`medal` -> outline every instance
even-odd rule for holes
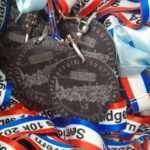
[[[60,34],[62,38],[66,38],[66,35],[71,34],[71,35],[75,40],[77,43],[78,48],[79,48],[82,53],[91,57],[97,58],[99,60],[107,64],[112,68],[114,69],[116,62],[116,51],[114,43],[111,37],[108,33],[106,29],[98,22],[95,20],[93,20],[89,26],[88,32],[81,37],[81,38],[77,40],[77,36],[78,30],[79,27],[77,22],[74,20],[67,20],[59,23],[58,27],[60,31]],[[87,18],[84,18],[84,20],[87,20]]]
[[[70,117],[78,117],[86,119],[94,122],[98,122],[103,120],[108,109],[108,105],[118,100],[120,94],[118,81],[115,75],[109,66],[98,60],[92,57],[85,56],[86,60],[85,64],[81,64],[79,57],[73,56],[62,61],[57,65],[51,76],[49,80],[50,102],[56,110],[59,113],[65,117],[69,118]]]
[[[55,67],[55,63],[57,62],[57,58],[59,60],[67,57],[67,52],[66,52],[68,49],[62,45],[58,44],[57,42],[53,41],[48,37],[39,45],[33,44],[36,42],[37,38],[31,40],[26,44],[25,44],[17,49],[16,52],[15,56],[12,61],[9,65],[8,68],[7,77],[8,81],[12,82],[12,83],[16,89],[15,90],[20,96],[23,101],[23,102],[27,100],[32,101],[41,105],[46,105],[49,109],[50,105],[47,101],[49,97],[48,94],[48,84],[49,74]]]

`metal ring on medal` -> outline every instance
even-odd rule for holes
[[[9,68],[7,75],[8,80],[13,80],[14,84],[17,88],[16,90],[25,101],[27,99],[32,101],[37,102],[42,105],[42,104],[45,105],[50,106],[50,102],[48,105],[47,101],[49,97],[48,92],[48,83],[50,72],[55,68],[55,64],[58,61],[54,58],[57,56],[61,56],[58,58],[66,58],[67,53],[64,52],[67,50],[64,46],[58,44],[57,42],[53,41],[48,37],[41,43],[43,44],[38,45],[34,44],[37,39],[38,38],[35,38],[31,40],[26,44],[25,44],[17,49],[16,55],[12,61]]]
[[[87,55],[91,57],[94,57],[100,60],[108,65],[109,65],[113,70],[116,64],[116,58],[117,58],[115,45],[112,38],[108,32],[98,21],[94,20],[90,24],[88,32],[81,37],[82,38],[77,41],[77,44],[79,48],[83,53],[85,55]],[[72,20],[65,20],[67,21],[63,21],[58,24],[58,27],[60,31],[60,34],[62,38],[66,38],[67,35],[70,34],[76,39],[77,38],[76,34],[77,34],[78,30],[77,28],[78,24],[76,21]],[[84,20],[86,21],[87,19],[85,16]]]
[[[118,81],[115,75],[109,66],[100,61],[96,59],[91,57],[85,56],[86,60],[85,64],[81,64],[80,60],[78,56],[74,56],[69,58],[68,58],[63,61],[57,65],[50,78],[49,83],[50,99],[52,102],[54,108],[61,114],[65,117],[80,117],[94,122],[98,122],[103,120],[108,109],[108,105],[118,100],[120,94]]]

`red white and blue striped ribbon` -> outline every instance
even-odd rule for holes
[[[139,112],[143,111],[147,109],[149,109],[150,103],[150,99],[149,95],[150,91],[150,80],[147,70],[144,70],[142,73],[134,75],[127,77],[120,77],[121,84],[123,87],[126,95],[131,104],[134,109],[134,111]]]

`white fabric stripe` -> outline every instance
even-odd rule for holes
[[[2,89],[1,87],[0,90],[0,104],[1,106],[4,100],[5,94],[7,89],[6,88],[3,90],[4,87],[7,86],[7,82],[5,80],[4,82],[0,82],[1,84]]]
[[[2,141],[0,141],[0,149],[15,150],[13,147]]]
[[[119,23],[119,19],[115,16],[111,15],[107,17],[104,22],[104,26],[105,26],[107,30],[110,30],[114,28],[115,26],[120,25],[122,24]],[[111,23],[108,27],[107,22],[111,22]]]
[[[0,116],[0,126],[14,121],[16,120],[30,116],[32,115],[30,114],[16,114],[16,115],[2,116]]]
[[[65,129],[71,129],[69,128],[74,129],[72,128],[80,129],[84,129],[85,131],[86,132],[82,134],[84,134],[84,138],[79,140],[84,141],[90,143],[91,143],[100,148],[103,148],[103,143],[104,143],[100,135],[93,130],[85,126],[79,125],[69,125],[65,127],[67,128]],[[79,139],[75,136],[77,135],[72,135],[68,138],[71,139]],[[91,138],[92,137],[94,138]]]
[[[99,124],[106,125],[118,125],[126,122],[126,118],[124,118],[124,114],[126,111],[126,107],[118,109],[109,110],[106,115],[105,120],[101,122],[99,122]],[[108,119],[109,117],[109,121]]]
[[[140,116],[149,116],[150,114],[150,109],[146,110],[145,110],[140,113]]]
[[[94,0],[90,0],[89,2],[85,2],[85,5],[81,8],[79,13],[80,13],[90,5],[91,5],[91,2],[92,4]]]
[[[131,120],[127,120],[127,124],[126,129],[121,132],[123,132],[131,134],[135,133],[139,128],[141,124],[142,123],[135,122]]]
[[[148,149],[146,150],[150,150],[150,139],[148,138],[147,137],[148,144],[147,142]]]
[[[137,98],[145,94],[147,94],[147,93],[144,82],[141,75],[134,75],[136,76],[132,76],[128,77],[128,80],[132,90],[135,98]]]
[[[13,128],[17,128],[18,133],[19,132],[22,132],[27,131],[28,133],[29,129],[31,131],[35,131],[40,129],[51,129],[49,128],[53,129],[54,127],[48,124],[51,124],[49,123],[50,121],[46,119],[42,119],[44,120],[34,120],[27,122],[22,123],[17,125],[14,124],[14,126],[3,128],[5,129],[0,130],[1,134],[2,135],[7,136],[15,134],[17,132],[14,132]],[[36,128],[35,130],[32,130],[30,127],[31,124],[35,124]],[[8,130],[9,130],[11,134],[7,135],[5,135],[7,129]],[[26,128],[27,125],[29,128]],[[41,127],[42,125],[42,128]]]
[[[52,149],[56,150],[54,149],[61,149],[59,150],[63,149],[68,150],[72,150],[72,148],[64,148],[58,145],[55,145],[51,143],[46,141],[38,136],[33,134],[27,136],[29,137],[42,149],[46,149],[44,150],[49,149],[52,147]],[[39,142],[37,142],[38,139]],[[42,143],[44,144],[41,144]]]
[[[137,98],[137,102],[139,107],[139,112],[146,110],[150,108],[150,99],[149,94],[147,94],[141,97]]]
[[[127,145],[118,146],[108,145],[109,149],[112,150],[122,150],[120,149],[125,150],[135,150],[135,149],[131,144],[127,144]]]
[[[70,12],[72,8],[77,2],[77,0],[65,0],[65,1],[67,4],[69,8],[69,12]]]
[[[117,7],[122,7],[133,8],[140,7],[140,3],[135,3],[130,1],[124,0],[120,0],[115,2],[120,5]],[[114,4],[115,4],[115,3],[114,2]]]

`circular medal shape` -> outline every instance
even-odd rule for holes
[[[109,65],[110,67],[114,69],[116,62],[116,50],[115,45],[112,38],[107,31],[98,21],[94,20],[90,24],[88,32],[81,37],[82,38],[77,41],[77,44],[79,48],[83,53],[84,54],[91,57],[94,57]],[[78,24],[76,21],[70,20],[66,20],[68,21],[63,21],[59,23],[58,28],[59,28],[61,37],[65,39],[68,34],[71,34],[74,39],[78,39],[77,38],[78,27],[77,29]],[[87,19],[85,16],[84,20],[86,21]]]
[[[41,43],[43,44],[38,45],[34,44],[37,39],[37,38],[31,40],[27,43],[23,45],[16,50],[16,54],[10,65],[8,67],[7,77],[8,81],[12,82],[13,86],[16,87],[15,92],[19,93],[20,96],[22,101],[26,101],[27,100],[32,101],[39,104],[41,104],[37,106],[43,107],[41,106],[40,105],[47,105],[48,109],[50,106],[47,101],[49,97],[48,95],[48,91],[49,85],[48,87],[49,73],[54,68],[57,61],[58,60],[54,58],[59,56],[59,58],[66,58],[67,52],[66,54],[67,48],[62,45],[59,45],[57,42],[53,41],[48,37]]]
[[[56,68],[53,72],[51,76],[49,81],[50,101],[52,101],[53,107],[56,108],[56,111],[61,114],[65,117],[78,117],[83,118],[89,120],[93,122],[98,122],[103,120],[108,109],[108,105],[118,100],[120,93],[118,81],[115,75],[109,66],[105,64],[97,59],[90,57],[85,56],[86,60],[85,64],[81,64],[81,62],[78,56],[75,56],[68,58],[58,64]]]
[[[16,5],[16,3],[15,1],[11,1],[11,5],[10,16],[8,23],[6,27],[6,29],[3,35],[2,41],[3,41],[5,47],[8,48],[15,48],[19,46],[23,43],[25,42],[26,31],[27,29],[25,28],[27,17],[28,16],[30,15],[32,18],[33,14],[34,13],[28,14],[23,14],[16,23],[15,21],[16,19],[19,15],[19,11]],[[35,24],[32,27],[32,29],[30,33],[30,37],[28,38],[31,38],[39,36],[42,34],[45,24],[45,22],[43,18],[40,13],[36,13],[37,16]]]
[[[9,15],[9,10],[10,12],[9,8],[10,10],[10,0],[0,0],[0,32],[2,32],[5,24],[7,20]]]

